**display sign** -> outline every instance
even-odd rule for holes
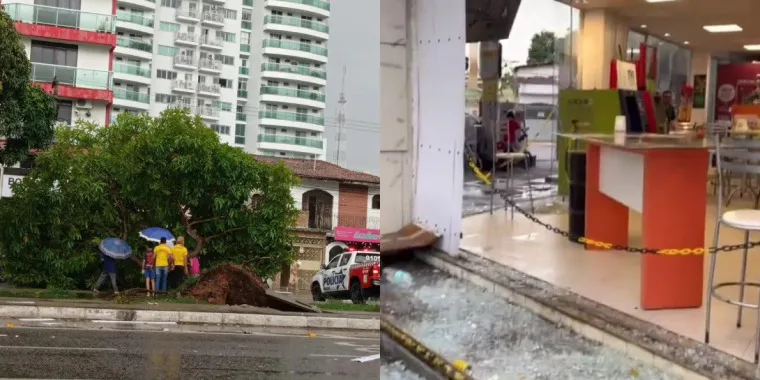
[[[334,239],[335,241],[379,244],[381,239],[380,230],[360,228],[344,227],[336,227],[334,230]]]
[[[2,175],[2,187],[0,191],[0,195],[4,198],[9,198],[13,197],[12,184],[22,180],[25,176],[15,175]]]
[[[693,84],[694,91],[693,98],[693,108],[698,109],[704,109],[706,101],[707,75],[694,75]]]
[[[638,88],[637,78],[636,67],[635,63],[618,60],[614,63],[617,75],[617,79],[616,88],[621,90],[625,90],[636,91]]]
[[[714,107],[716,120],[731,120],[732,107],[736,105],[756,105],[760,104],[760,65],[750,63],[746,64],[733,64],[719,65],[717,70],[715,96],[715,103]]]

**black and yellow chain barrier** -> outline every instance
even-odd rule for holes
[[[717,247],[673,248],[641,248],[619,245],[600,241],[581,236],[573,236],[568,232],[542,221],[534,215],[520,207],[504,193],[500,195],[508,205],[531,221],[545,228],[550,231],[567,238],[571,241],[580,244],[593,247],[612,250],[618,250],[643,254],[652,254],[674,256],[697,255],[712,254],[718,252],[727,252],[741,250],[746,247],[750,249],[760,246],[760,241],[751,242],[747,245],[741,244],[726,245]]]
[[[432,369],[450,380],[473,380],[469,373],[469,368],[462,368],[463,364],[451,363],[438,354],[426,347],[408,334],[382,317],[380,324],[380,331],[386,334],[397,343],[406,349],[415,356]],[[467,363],[463,367],[470,367]]]

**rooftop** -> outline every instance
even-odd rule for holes
[[[374,175],[347,169],[326,161],[306,159],[284,158],[268,156],[252,155],[256,160],[261,162],[273,164],[282,162],[295,173],[294,174],[303,179],[325,180],[343,182],[357,182],[369,184],[380,184],[380,178]]]

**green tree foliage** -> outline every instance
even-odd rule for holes
[[[249,264],[262,276],[273,275],[283,265],[292,263],[292,245],[288,228],[294,224],[297,213],[289,190],[299,181],[284,165],[269,165],[258,162],[241,150],[221,143],[216,134],[198,119],[190,116],[184,111],[168,110],[157,118],[123,114],[109,128],[99,128],[91,124],[81,124],[74,129],[61,128],[56,132],[57,144],[37,159],[37,168],[14,188],[14,197],[0,203],[0,250],[6,279],[18,285],[70,288],[88,286],[100,271],[96,245],[103,238],[113,236],[127,240],[138,252],[148,247],[138,236],[139,230],[152,226],[162,226],[187,237],[191,255],[203,254],[204,266],[225,262]],[[124,265],[134,274],[138,267],[129,263]],[[251,203],[252,193],[257,193],[256,202]]]
[[[28,157],[30,149],[46,149],[52,141],[54,134],[54,125],[57,115],[55,100],[39,87],[30,84],[31,72],[31,65],[12,20],[5,11],[0,11],[0,139],[7,138],[7,145],[4,149],[0,149],[0,164],[10,166],[22,161]]]
[[[547,31],[542,31],[533,35],[528,53],[528,57],[527,64],[551,64],[555,62],[555,45],[557,38],[554,32]]]

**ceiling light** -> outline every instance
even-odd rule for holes
[[[711,33],[722,33],[735,32],[739,32],[744,31],[742,27],[736,24],[727,24],[725,25],[707,25],[703,26],[703,29]]]
[[[670,33],[666,33],[665,32],[664,37],[669,37],[672,35]]]
[[[688,41],[684,41],[684,45],[689,45],[690,42]]]
[[[745,50],[754,51],[760,51],[760,44],[752,44],[750,45],[745,45],[743,46]]]
[[[646,2],[651,3],[659,3],[670,2],[679,1],[677,0],[646,0]]]
[[[643,29],[646,29],[648,27],[646,26],[648,25],[645,24],[641,25],[642,30]]]

